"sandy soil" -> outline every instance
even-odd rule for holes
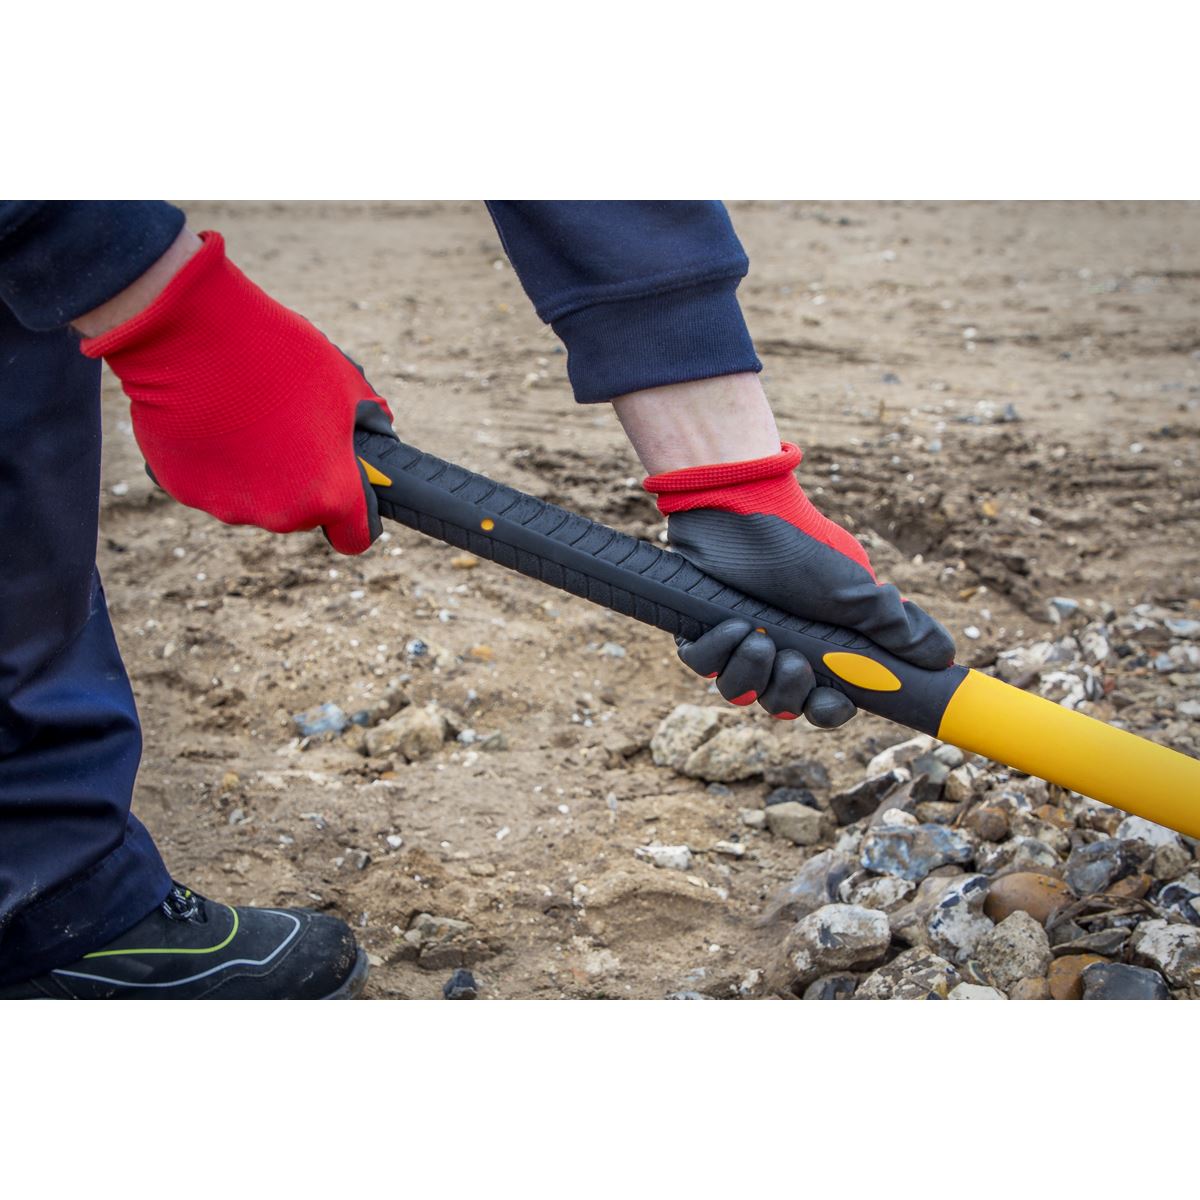
[[[143,474],[120,392],[108,379],[101,557],[110,603],[145,721],[146,752],[137,805],[178,878],[222,901],[326,907],[352,921],[375,960],[368,996],[435,997],[455,964],[471,964],[489,997],[660,997],[679,988],[733,996],[752,970],[767,968],[780,932],[755,923],[769,895],[798,868],[806,852],[755,832],[741,861],[708,852],[766,792],[760,780],[717,791],[654,766],[645,748],[659,721],[679,702],[718,703],[676,660],[670,638],[490,566],[454,567],[457,552],[400,528],[363,558],[340,559],[314,534],[284,538],[222,526],[155,493]],[[985,665],[1004,647],[1045,631],[1046,597],[1067,594],[1098,610],[1148,601],[1185,609],[1200,593],[1200,207],[1174,204],[846,204],[794,202],[732,205],[753,269],[740,291],[784,434],[807,448],[802,478],[824,509],[865,538],[879,571],[953,627],[964,663]],[[557,341],[535,318],[479,204],[190,204],[193,225],[223,230],[235,261],[284,301],[306,313],[361,362],[394,407],[401,436],[423,448],[638,535],[655,537],[663,526],[638,485],[639,467],[608,408],[573,406]],[[435,699],[480,733],[502,732],[508,749],[479,753],[452,741],[421,763],[364,758],[339,741],[300,747],[290,716],[324,700],[359,709],[399,685],[417,705]],[[904,735],[873,717],[829,734],[789,725],[797,755],[823,764],[835,786],[859,779],[865,755]],[[470,922],[470,936],[416,964],[399,935],[420,911]],[[697,850],[690,877],[637,862],[633,850],[651,839]],[[404,652],[414,638],[435,649],[421,659]]]

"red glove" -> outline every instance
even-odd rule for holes
[[[273,300],[226,258],[220,233],[201,233],[204,244],[144,311],[107,333],[82,341],[83,354],[105,358],[129,397],[134,434],[155,480],[174,498],[230,524],[252,524],[279,533],[323,527],[330,544],[342,554],[357,554],[367,549],[380,530],[374,495],[353,449],[356,409],[358,423],[390,432],[391,412],[354,364],[307,320]]]

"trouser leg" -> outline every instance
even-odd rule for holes
[[[130,686],[114,638],[95,565],[100,455],[99,364],[83,357],[68,333],[35,334],[26,330],[0,304],[0,983],[19,981],[79,957],[139,922],[165,896],[171,881],[147,832],[129,811],[141,749],[140,729]]]

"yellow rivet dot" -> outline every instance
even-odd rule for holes
[[[901,689],[903,683],[886,666],[866,656],[849,652],[831,652],[823,655],[823,663],[832,673],[853,686],[872,691],[896,691]]]
[[[484,518],[480,524],[481,529],[488,533],[493,530],[495,526],[494,520],[490,518]]]

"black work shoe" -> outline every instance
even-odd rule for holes
[[[306,909],[233,908],[207,900],[176,883],[158,909],[112,943],[70,964],[20,984],[0,987],[0,999],[351,999],[363,991],[368,971],[367,958],[344,921]]]

